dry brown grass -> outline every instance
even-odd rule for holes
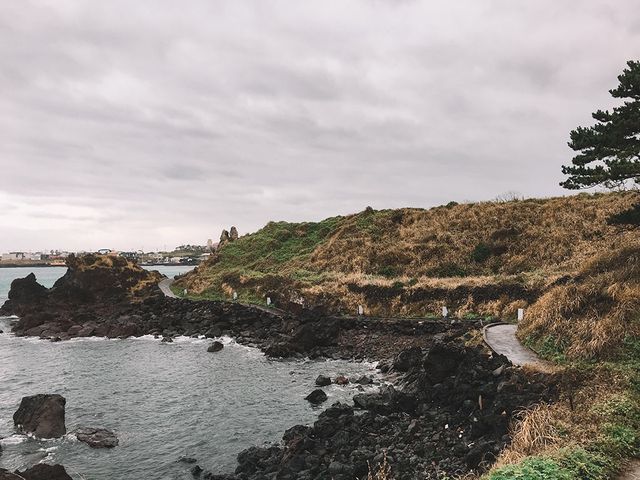
[[[364,213],[347,217],[330,239],[319,246],[305,263],[305,267],[318,271],[377,274],[381,266],[393,265],[399,274],[412,277],[431,276],[454,265],[469,275],[498,273],[515,274],[539,269],[561,271],[575,268],[595,253],[605,250],[620,229],[607,225],[606,220],[610,215],[627,209],[638,199],[635,193],[628,194],[584,195],[539,200],[534,199],[505,202],[486,202],[428,209],[404,209],[375,213],[369,220]],[[472,253],[479,243],[485,243],[497,253],[480,263],[472,262]]]
[[[388,462],[386,451],[385,451],[382,463],[381,463],[375,468],[369,465],[369,471],[367,476],[367,480],[392,480],[391,472],[391,468]]]
[[[589,444],[598,438],[604,424],[612,420],[608,405],[616,404],[625,398],[625,391],[628,387],[628,378],[620,372],[614,372],[604,367],[597,368],[588,373],[581,373],[570,368],[564,369],[553,367],[562,391],[561,399],[553,404],[542,404],[536,405],[519,413],[512,422],[511,430],[512,442],[501,454],[496,463],[492,467],[492,471],[508,464],[514,464],[529,456],[551,454],[562,448]]]
[[[502,455],[496,467],[518,462],[527,456],[539,454],[544,452],[548,449],[556,446],[559,442],[560,438],[558,434],[558,429],[554,422],[556,414],[549,405],[544,404],[540,404],[523,411],[516,415],[512,431],[512,442]]]
[[[630,241],[616,249],[599,255],[587,262],[572,281],[552,288],[543,295],[529,310],[519,329],[519,337],[541,343],[550,338],[561,342],[566,355],[571,358],[590,358],[611,356],[615,354],[626,338],[640,335],[640,241]]]
[[[369,211],[332,220],[329,232],[311,249],[295,253],[291,245],[307,235],[308,227],[267,227],[262,231],[237,240],[176,284],[194,294],[206,294],[219,299],[235,289],[241,297],[258,299],[270,296],[284,303],[301,297],[308,304],[322,303],[335,312],[352,313],[362,304],[367,314],[382,316],[437,316],[445,305],[455,317],[479,316],[515,319],[517,308],[525,308],[561,276],[575,273],[586,260],[609,249],[627,244],[636,234],[632,229],[610,226],[606,221],[609,216],[627,209],[639,199],[637,193],[612,193],[593,195],[582,194],[569,197],[490,202],[421,209]],[[479,244],[488,248],[488,256],[478,259],[476,254]],[[517,293],[513,283],[530,290],[530,294]],[[480,288],[496,286],[494,293],[479,292]],[[287,244],[287,256],[277,249]],[[625,292],[619,291],[614,294],[620,298]]]

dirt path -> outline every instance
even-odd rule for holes
[[[507,324],[493,324],[486,326],[483,333],[485,341],[490,348],[495,352],[506,356],[512,363],[517,365],[534,364],[543,364],[544,362],[531,350],[523,346],[519,341],[516,336],[517,325]]]

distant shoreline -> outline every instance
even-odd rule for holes
[[[39,268],[46,267],[66,267],[66,264],[59,264],[37,263],[0,263],[0,268],[20,268],[35,267]],[[159,263],[155,264],[138,264],[142,267],[158,267],[163,266],[172,267],[179,266],[190,267],[194,267],[198,265],[196,264],[167,263]]]
[[[45,267],[64,267],[67,265],[62,264],[58,265],[54,264],[42,263],[0,263],[0,268],[15,268],[38,267],[38,268]]]

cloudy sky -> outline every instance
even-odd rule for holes
[[[640,11],[635,0],[601,1],[556,0],[450,1],[371,0],[273,1],[53,0],[47,1],[1,0],[0,13],[0,251],[32,249],[156,249],[186,243],[204,243],[233,224],[243,233],[255,230],[270,220],[304,221],[360,211],[365,208],[428,207],[456,200],[487,200],[511,190],[525,196],[562,195],[560,166],[572,157],[566,143],[570,129],[589,122],[593,109],[612,106],[608,93],[627,60],[640,58]]]

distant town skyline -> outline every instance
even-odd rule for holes
[[[563,195],[561,167],[573,156],[566,144],[571,128],[592,123],[591,112],[614,105],[609,93],[627,60],[637,58],[640,41],[640,10],[633,1],[531,2],[495,1],[425,2],[380,0],[304,2],[284,1],[194,1],[184,4],[161,0],[90,2],[75,0],[9,0],[0,4],[0,229],[0,252],[60,249],[72,251],[105,248],[149,251],[218,239],[222,229],[236,224],[241,235],[258,229],[270,220],[313,221],[372,208],[429,207],[455,201],[489,200],[511,191],[528,198]]]

